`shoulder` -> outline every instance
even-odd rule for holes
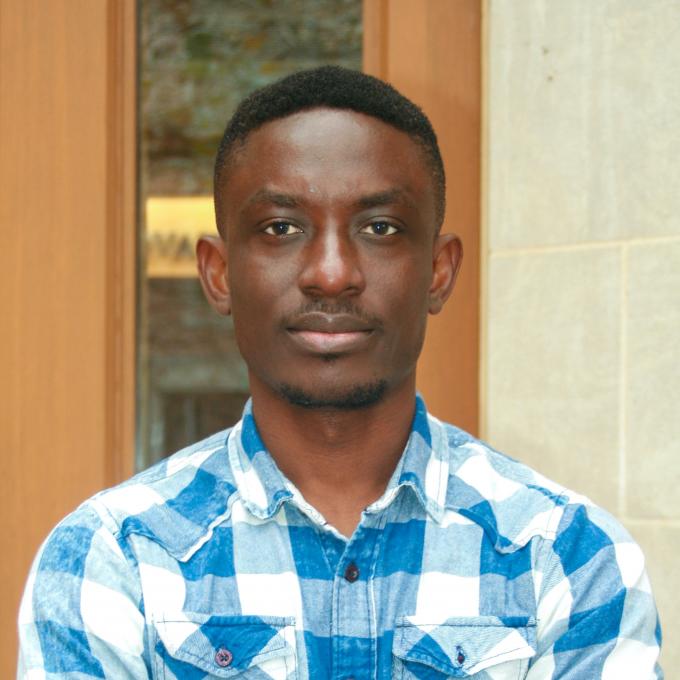
[[[225,430],[183,449],[119,485],[100,492],[86,501],[61,523],[68,525],[75,523],[99,524],[113,535],[119,544],[124,546],[131,535],[143,536],[161,545],[173,556],[180,557],[221,518],[227,516],[236,487],[229,462],[226,443],[230,430]]]
[[[636,546],[630,550],[639,550],[618,520],[584,496],[563,486],[524,464],[496,450],[484,442],[451,425],[443,424],[447,437],[449,461],[449,478],[447,506],[480,523],[494,539],[497,549],[503,552],[510,552],[522,547],[535,538],[555,543],[555,550],[566,550],[566,546],[575,543],[590,542],[592,550],[599,544]]]

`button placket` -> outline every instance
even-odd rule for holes
[[[380,530],[386,521],[386,516],[384,512],[375,515],[364,512],[360,523],[349,541],[338,565],[334,580],[332,614],[332,677],[341,680],[365,680],[376,677],[377,669],[377,646],[373,644],[357,644],[351,640],[364,640],[362,631],[369,629],[374,630],[376,626],[376,616],[371,595],[372,579],[379,553],[379,548],[382,534]]]

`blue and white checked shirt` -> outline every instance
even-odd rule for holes
[[[20,677],[29,679],[146,678],[191,680],[201,678],[374,680],[389,678],[507,680],[594,680],[644,680],[663,677],[656,663],[661,634],[641,551],[621,526],[602,510],[493,450],[465,433],[430,416],[419,398],[408,445],[383,496],[366,509],[350,541],[338,534],[279,471],[259,437],[249,405],[238,425],[189,448],[125,483],[92,498],[57,526],[43,546],[30,574],[20,614]]]

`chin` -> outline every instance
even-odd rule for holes
[[[277,392],[293,405],[308,409],[339,410],[355,410],[369,407],[381,401],[387,389],[387,380],[377,380],[369,383],[351,385],[344,388],[310,390],[304,387],[284,383],[279,385]]]

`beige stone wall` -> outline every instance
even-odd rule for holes
[[[482,406],[483,436],[496,447],[590,497],[619,517],[645,549],[665,633],[664,666],[670,679],[680,664],[680,375],[680,3],[676,0],[488,0],[486,18],[486,116]]]

